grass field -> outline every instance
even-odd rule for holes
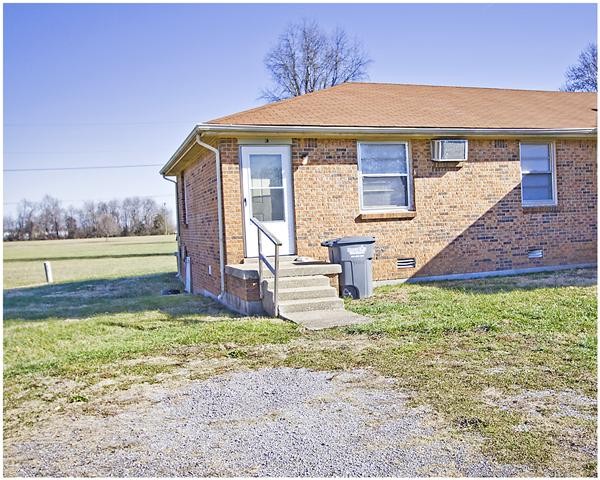
[[[240,317],[197,295],[159,296],[160,289],[178,285],[172,273],[137,272],[130,256],[103,258],[113,270],[148,275],[97,280],[92,279],[4,291],[4,438],[64,411],[90,413],[98,399],[141,382],[163,382],[170,378],[201,379],[227,371],[268,366],[306,367],[321,370],[373,369],[397,379],[398,385],[410,394],[412,403],[430,406],[459,436],[477,440],[485,452],[497,460],[526,465],[532,474],[569,476],[596,475],[596,335],[597,305],[594,269],[472,281],[380,287],[372,298],[347,302],[347,308],[374,318],[373,324],[310,333],[293,324],[273,319]],[[113,247],[121,253],[161,253],[175,250],[169,242]],[[71,256],[89,258],[95,250],[85,243],[85,252],[71,248]],[[78,275],[116,276],[81,267]],[[159,255],[142,257],[147,261],[174,259]],[[22,258],[35,256],[30,249]],[[116,268],[119,260],[128,264]],[[56,258],[67,255],[56,251]]]
[[[83,239],[50,241],[4,242],[4,289],[45,283],[43,262],[47,260],[51,261],[55,283],[67,282],[95,278],[114,278],[126,276],[158,273],[176,270],[176,260],[173,254],[177,249],[174,235],[160,236],[128,237],[103,239]]]

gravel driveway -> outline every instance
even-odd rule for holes
[[[407,406],[407,397],[393,386],[393,381],[366,371],[339,373],[280,368],[226,374],[203,381],[187,381],[184,385],[168,388],[164,384],[136,386],[128,391],[129,399],[112,412],[63,415],[5,442],[5,475],[12,476],[437,476],[503,476],[523,474],[523,470],[513,466],[495,464],[484,457],[473,444],[453,438],[429,410]]]

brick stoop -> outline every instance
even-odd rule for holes
[[[345,310],[343,301],[338,296],[337,278],[341,270],[341,265],[309,259],[300,263],[295,262],[296,256],[281,256],[280,260],[278,293],[279,299],[279,317],[302,325],[309,329],[314,330],[369,322],[369,319]],[[227,265],[225,270],[227,281],[227,306],[243,314],[265,314],[275,316],[273,297],[274,279],[270,271],[264,266],[262,283],[263,297],[261,301],[258,285],[259,278],[257,258],[245,258],[243,263]]]
[[[279,317],[286,319],[302,325],[309,329],[314,330],[369,322],[369,319],[345,310],[343,301],[338,297],[337,289],[330,285],[330,280],[325,274],[339,273],[339,265],[315,262],[301,265],[287,264],[280,270],[281,276],[279,280]],[[273,298],[274,294],[273,290],[274,282],[272,278],[266,278],[262,283],[264,295],[262,300],[264,310],[270,315],[275,316]],[[317,265],[323,270],[323,274],[313,274]]]

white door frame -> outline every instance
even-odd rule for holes
[[[252,214],[252,205],[250,187],[251,183],[250,160],[250,155],[281,155],[282,169],[282,180],[284,208],[284,221],[263,221],[264,225],[283,243],[279,250],[281,255],[292,255],[296,253],[295,236],[295,227],[293,185],[293,177],[290,145],[242,145],[240,149],[241,191],[242,195],[242,208],[244,239],[244,251],[246,257],[257,257],[257,227],[249,221]],[[273,244],[263,236],[262,249],[267,254],[274,254]]]

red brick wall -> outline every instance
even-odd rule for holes
[[[236,139],[221,139],[219,148],[221,156],[224,209],[224,224],[225,236],[227,244],[226,249],[226,263],[240,263],[244,257],[244,240],[242,210],[242,200],[240,170],[240,166],[238,162],[239,149],[238,144]]]
[[[198,293],[206,290],[216,295],[220,293],[218,228],[217,213],[217,198],[214,153],[202,148],[197,155],[195,160],[189,163],[184,170],[184,179],[188,190],[187,195],[187,225],[183,224],[183,214],[181,200],[179,206],[180,212],[180,243],[186,250],[191,260],[192,282],[193,293]],[[178,178],[179,198],[182,198],[181,174]],[[210,265],[213,273],[209,275],[209,265]]]
[[[304,140],[294,141],[293,153],[298,253],[325,259],[325,251],[320,245],[321,240],[342,235],[372,235],[376,237],[375,279],[389,279],[420,275],[436,275],[510,269],[596,261],[596,146],[594,141],[556,141],[558,208],[530,210],[521,207],[519,141],[505,140],[505,147],[496,148],[494,140],[471,140],[469,144],[469,160],[462,164],[442,164],[431,161],[430,140],[411,140],[416,217],[408,219],[361,220],[359,209],[356,142],[344,140],[317,140],[316,147],[310,148]],[[417,269],[396,269],[396,258],[416,257]],[[537,260],[527,259],[527,251],[532,248],[543,248],[545,257]],[[309,152],[309,163],[303,167],[300,158],[301,152]]]
[[[521,206],[519,148],[518,140],[506,140],[497,144],[492,140],[469,139],[469,160],[459,165],[435,163],[431,160],[430,140],[410,140],[410,146],[414,176],[414,200],[417,214],[414,218],[365,220],[359,210],[356,141],[344,139],[294,139],[292,148],[297,254],[326,259],[327,250],[319,245],[322,240],[345,235],[372,235],[376,237],[376,257],[374,261],[374,278],[379,280],[423,276],[525,268],[538,266],[596,262],[596,188],[596,142],[591,140],[556,140],[558,206],[554,208],[525,209]],[[222,139],[219,144],[222,165],[227,263],[239,263],[243,258],[243,236],[238,148],[236,139]],[[216,211],[214,185],[214,158],[212,154],[204,172],[186,177],[195,185],[196,193],[187,197],[194,203],[210,190],[211,205],[202,215],[204,225],[210,225],[211,235],[204,235],[202,242],[197,241],[197,264],[209,257],[214,262],[213,277],[194,273],[194,280],[207,283],[209,291],[218,292],[218,243],[216,239]],[[397,270],[396,258],[415,257],[417,268]],[[527,251],[533,248],[544,248],[544,259],[527,259]],[[302,165],[301,156],[308,152],[308,165]],[[207,253],[199,253],[203,247]]]
[[[233,295],[234,295],[245,301],[260,301],[260,288],[258,279],[241,279],[232,275],[226,274],[226,291]]]

